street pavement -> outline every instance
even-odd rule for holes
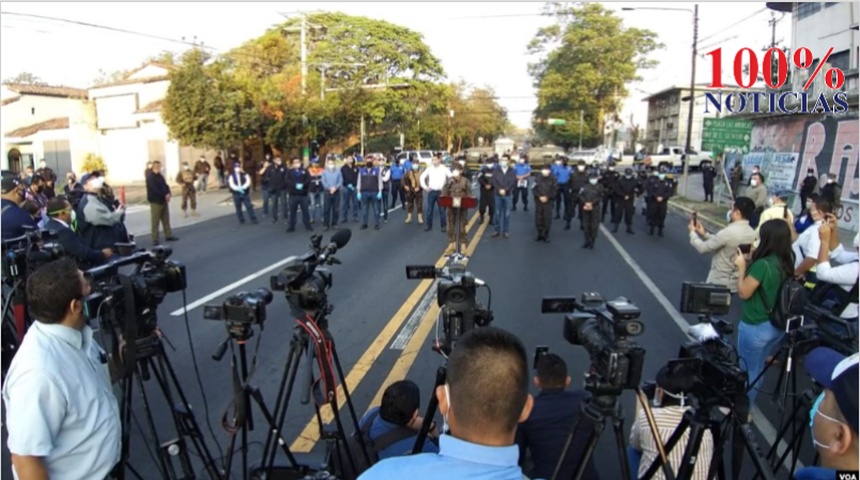
[[[660,367],[677,355],[679,346],[687,339],[684,332],[697,319],[677,313],[682,281],[704,281],[711,257],[698,255],[689,245],[685,216],[669,215],[665,238],[647,235],[644,218],[637,213],[634,222],[635,235],[609,233],[609,223],[603,225],[595,250],[582,250],[583,236],[575,221],[571,231],[562,231],[562,221],[554,221],[550,244],[534,242],[534,212],[512,212],[510,239],[490,238],[491,227],[476,225],[472,214],[468,269],[492,288],[493,325],[516,333],[530,352],[544,344],[567,360],[574,386],[579,386],[590,361],[584,349],[567,343],[562,337],[563,315],[541,315],[541,297],[599,292],[608,300],[622,295],[640,307],[646,332],[634,339],[647,350],[643,379],[652,379]],[[353,229],[351,242],[336,255],[343,263],[331,268],[335,278],[328,298],[335,308],[330,317],[330,328],[358,416],[377,403],[387,383],[409,377],[421,386],[423,412],[443,358],[430,350],[438,308],[430,281],[406,280],[405,265],[444,263],[442,253],[447,243],[436,219],[433,232],[424,232],[422,226],[403,224],[404,214],[398,207],[381,230],[359,230],[353,221],[341,226]],[[201,207],[203,218],[180,228],[172,259],[187,265],[188,288],[184,295],[189,307],[187,319],[183,317],[183,294],[169,294],[158,309],[159,325],[170,342],[167,353],[215,457],[220,457],[205,421],[207,414],[195,375],[187,327],[190,331],[211,426],[225,453],[230,438],[221,427],[221,417],[234,395],[230,365],[230,350],[220,363],[210,357],[227,336],[224,323],[202,319],[203,305],[219,305],[232,293],[266,287],[288,257],[308,251],[309,234],[300,227],[288,235],[283,224],[239,225],[230,206],[217,205],[221,194],[212,194],[214,204]],[[263,328],[248,343],[249,362],[260,340],[259,353],[250,383],[259,388],[269,409],[273,409],[294,328],[283,294],[276,292]],[[283,430],[287,442],[296,452],[310,452],[311,459],[319,459],[323,450],[311,405],[302,405],[294,391]],[[619,463],[609,425],[599,443],[594,457],[604,478],[620,478]],[[778,417],[768,395],[761,394],[756,418],[762,449],[774,438]],[[147,388],[161,442],[174,435],[165,404],[151,380]],[[145,478],[157,478],[156,467],[138,432],[132,433],[132,465]],[[258,409],[254,408],[255,430],[250,433],[249,464],[258,465],[267,428]],[[627,392],[621,397],[627,437],[634,410],[634,396]],[[144,227],[136,227],[139,245],[148,246],[148,213],[133,213],[145,217]],[[145,425],[141,403],[136,397],[134,411],[139,424]],[[239,479],[241,455],[237,450],[232,470]],[[342,421],[349,426],[348,408],[341,408]],[[194,459],[199,477],[204,478],[199,461]],[[283,454],[279,451],[278,464],[286,463]],[[769,372],[768,386],[773,384],[774,372]],[[750,460],[745,460],[745,472],[749,473]]]

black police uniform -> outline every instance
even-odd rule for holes
[[[801,185],[800,193],[800,197],[801,209],[805,209],[806,201],[814,192],[817,185],[817,179],[812,172],[808,172],[807,177],[803,181]]]
[[[650,195],[652,199],[648,218],[650,229],[649,234],[653,235],[656,226],[659,230],[659,234],[662,238],[665,220],[667,213],[667,203],[673,192],[673,182],[667,179],[658,180],[651,184]]]
[[[715,168],[711,165],[707,165],[702,168],[702,173],[704,193],[704,201],[713,203],[714,185],[714,181],[716,177],[717,173]]]
[[[308,194],[311,181],[310,173],[303,167],[297,169],[293,168],[287,170],[285,182],[289,196],[289,218],[287,232],[293,232],[295,228],[299,208],[301,208],[302,214],[302,221],[307,231],[312,231],[313,228],[310,222],[309,205],[309,199]]]
[[[613,232],[617,232],[623,214],[628,234],[634,234],[631,226],[634,212],[634,205],[635,197],[641,193],[641,185],[639,179],[631,173],[633,172],[628,170],[622,178],[621,176],[615,185],[615,197],[618,203],[612,217],[612,222],[614,225]]]
[[[579,192],[579,199],[581,203],[580,217],[585,235],[585,241],[583,248],[593,249],[600,223],[600,203],[604,193],[601,185],[597,184],[593,185],[589,181]]]
[[[607,207],[610,207],[611,217],[609,218],[614,218],[618,199],[617,196],[617,185],[620,175],[617,171],[607,169],[600,178],[600,183],[603,187],[606,197],[604,200],[602,207],[601,222],[604,221],[607,211]]]
[[[584,170],[580,172],[578,167],[570,177],[569,188],[569,208],[566,208],[565,220],[566,220],[565,230],[570,229],[571,220],[576,217],[577,211],[581,208],[580,196],[580,192],[583,187],[588,184],[588,175]],[[582,216],[580,210],[580,226],[582,229]],[[584,166],[584,163],[581,163],[577,166]]]
[[[552,211],[554,200],[558,193],[558,186],[557,181],[553,175],[545,176],[541,174],[536,179],[533,191],[535,202],[535,219],[537,231],[536,241],[542,241],[549,242],[549,236],[552,219]],[[548,197],[547,203],[540,202],[540,197]]]
[[[479,222],[484,223],[485,212],[488,212],[490,225],[494,223],[494,191],[492,179],[494,164],[484,164],[478,174],[478,181],[480,189]]]
[[[656,174],[656,170],[649,172],[643,182],[643,187],[645,194],[645,209],[643,212],[647,221],[650,222],[650,214],[652,207],[653,199],[652,194],[652,190],[654,186],[659,180]]]
[[[831,183],[825,183],[820,189],[820,197],[829,201],[835,210],[840,206],[841,202],[841,197],[842,187],[835,181]]]

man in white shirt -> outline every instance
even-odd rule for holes
[[[105,352],[94,342],[92,330],[86,324],[83,299],[90,293],[90,287],[72,259],[64,258],[45,265],[36,271],[27,281],[27,295],[30,312],[37,320],[28,331],[9,368],[2,394],[5,406],[9,448],[15,479],[98,480],[106,478],[120,457],[121,430],[118,404],[112,390]]]
[[[234,205],[240,224],[245,224],[242,208],[246,209],[253,224],[259,224],[250,197],[250,189],[252,185],[251,176],[246,173],[241,165],[238,161],[234,166],[234,172],[228,176],[228,186],[232,192]]]
[[[443,208],[439,203],[439,198],[448,178],[452,176],[450,169],[442,164],[440,155],[436,154],[433,158],[432,165],[425,169],[420,178],[420,183],[423,190],[428,192],[425,217],[426,221],[425,231],[432,231],[433,213],[437,205],[440,215],[440,219],[442,232],[446,232],[447,223],[446,214]]]
[[[832,204],[825,199],[819,196],[813,203],[809,210],[809,214],[814,223],[808,228],[801,233],[792,245],[795,257],[795,275],[799,277],[805,277],[809,288],[814,287],[815,279],[814,272],[818,254],[820,247],[819,228],[824,220],[826,215],[833,213]]]
[[[845,305],[841,312],[835,311],[841,318],[855,322],[855,328],[858,317],[858,276],[860,276],[860,264],[858,264],[858,244],[860,240],[856,235],[853,242],[854,251],[850,252],[845,250],[841,243],[836,218],[831,215],[821,225],[819,229],[820,247],[817,258],[816,275],[818,281],[835,285],[847,292],[847,296],[841,299],[840,306]]]

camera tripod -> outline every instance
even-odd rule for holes
[[[123,350],[126,367],[126,376],[123,390],[122,419],[122,439],[120,460],[114,472],[115,477],[120,480],[124,480],[126,468],[138,479],[144,479],[129,463],[130,429],[134,384],[137,383],[144,408],[147,426],[158,450],[158,459],[159,470],[162,478],[172,480],[190,480],[196,478],[190,459],[186,440],[190,440],[197,456],[202,459],[210,478],[217,479],[221,477],[215,466],[215,462],[206,445],[201,431],[164,348],[160,331],[156,330],[146,336],[135,340]],[[157,386],[169,405],[172,418],[178,437],[163,443],[158,440],[158,429],[153,419],[149,402],[144,383],[154,376]],[[173,460],[178,460],[179,471]],[[178,397],[179,403],[174,401]]]
[[[447,380],[447,362],[437,369],[436,377],[433,388],[431,391],[430,398],[427,409],[423,418],[423,421],[414,445],[413,447],[412,454],[422,453],[425,443],[438,408],[438,400],[435,394],[437,388],[444,385]],[[434,345],[434,350],[441,352],[438,345]],[[445,355],[450,354],[450,352],[446,352]]]
[[[328,468],[335,454],[340,466],[348,465],[355,471],[357,463],[346,443],[347,436],[338,405],[337,382],[341,384],[355,431],[359,431],[359,423],[335,345],[334,339],[328,329],[328,320],[326,316],[332,312],[334,306],[326,305],[322,308],[311,311],[293,309],[297,322],[291,342],[283,377],[281,381],[274,410],[275,421],[265,440],[261,466],[252,473],[257,478],[272,478],[277,442],[287,451],[281,433],[303,356],[305,360],[299,383],[301,404],[308,404],[313,389],[316,417],[321,436],[326,442],[326,451],[322,469]],[[332,409],[336,430],[325,430],[320,407],[326,404]],[[362,438],[358,436],[366,465],[372,464]],[[319,383],[314,382],[313,373],[314,359],[319,367]]]
[[[248,382],[256,365],[256,350],[252,362],[251,372],[249,374],[246,346],[248,340],[253,337],[253,331],[250,323],[238,322],[227,322],[228,338],[219,346],[219,350],[212,356],[217,362],[223,358],[227,347],[231,347],[232,357],[233,406],[234,410],[232,422],[228,421],[228,412],[225,413],[222,423],[232,434],[225,470],[226,478],[230,478],[232,474],[232,468],[237,432],[241,435],[242,471],[243,478],[248,479],[248,432],[254,430],[254,424],[251,405],[251,399],[255,402],[263,414],[269,426],[269,432],[279,431],[275,428],[274,416],[267,407],[259,389]],[[303,471],[289,449],[285,440],[279,436],[278,441],[295,471]],[[238,359],[235,351],[232,344],[238,344]],[[256,347],[259,348],[259,340]]]

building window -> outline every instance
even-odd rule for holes
[[[796,2],[795,5],[795,13],[798,20],[808,17],[812,15],[821,10],[821,2]]]
[[[35,115],[35,107],[31,107],[31,115]]]
[[[844,72],[850,69],[850,54],[849,50],[845,50],[840,52],[831,54],[827,61],[831,67],[838,68]]]
[[[839,3],[840,2],[825,2],[824,4],[824,8],[828,8]]]

